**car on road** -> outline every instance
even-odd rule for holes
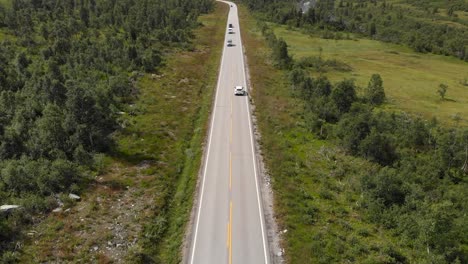
[[[234,94],[236,95],[240,95],[242,96],[246,94],[246,92],[243,86],[236,86],[235,89]]]
[[[233,46],[233,42],[232,39],[228,39],[227,42],[227,46],[229,47]]]
[[[229,34],[233,34],[234,32],[235,31],[231,28],[228,28],[228,32]]]
[[[230,23],[228,26],[228,28],[233,28],[233,24]]]

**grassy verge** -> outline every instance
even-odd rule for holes
[[[28,231],[30,237],[23,248],[22,262],[27,263],[39,262],[120,263],[178,263],[180,259],[180,250],[186,223],[189,217],[193,194],[201,160],[203,140],[205,136],[210,107],[220,58],[227,10],[226,4],[218,4],[213,13],[200,17],[201,27],[194,32],[193,51],[179,51],[166,55],[166,65],[158,74],[141,77],[138,83],[139,93],[138,100],[128,108],[121,121],[123,129],[115,135],[117,143],[112,155],[105,157],[97,157],[101,162],[103,174],[97,175],[90,188],[83,195],[82,200],[68,210],[48,216],[32,230]]]
[[[468,78],[468,63],[449,57],[438,55],[416,53],[405,47],[367,39],[343,40],[330,40],[308,35],[276,25],[274,29],[277,36],[285,39],[289,46],[290,53],[297,59],[312,56],[321,56],[325,59],[335,59],[344,62],[352,67],[352,71],[330,71],[323,74],[333,81],[339,81],[345,78],[355,79],[357,84],[362,87],[366,87],[371,75],[378,72],[382,77],[389,104],[386,106],[392,110],[402,110],[417,114],[421,114],[427,119],[435,117],[445,123],[454,125],[456,121],[465,126],[468,124],[468,86],[463,84]],[[448,85],[446,99],[442,101],[437,92],[440,83]],[[312,70],[313,75],[318,75],[316,71]],[[463,120],[457,121],[459,116]]]
[[[272,66],[271,53],[258,28],[255,19],[242,6],[240,12],[241,26],[243,30],[243,39],[248,58],[252,88],[251,94],[256,106],[255,113],[260,131],[262,135],[260,142],[266,166],[270,174],[275,195],[275,212],[282,230],[288,230],[283,235],[287,262],[292,263],[390,263],[399,257],[399,252],[411,252],[391,232],[366,221],[360,202],[361,198],[359,178],[366,171],[373,170],[373,165],[361,159],[346,156],[339,151],[329,142],[317,139],[305,128],[302,103],[291,95],[285,72],[276,69]]]
[[[209,16],[205,16],[202,23],[207,27],[198,32],[200,42],[197,49],[202,52],[207,52],[206,47],[209,47],[209,51],[208,56],[200,58],[194,63],[190,69],[184,67],[179,70],[189,70],[193,76],[197,76],[205,88],[201,92],[201,101],[198,110],[197,118],[193,120],[193,135],[188,143],[188,147],[184,150],[185,158],[184,167],[182,171],[175,190],[174,197],[171,202],[168,217],[168,230],[161,243],[161,249],[159,254],[163,263],[180,263],[180,253],[187,223],[190,217],[190,213],[193,203],[193,196],[196,185],[203,152],[203,146],[208,126],[209,117],[213,95],[216,86],[219,64],[221,59],[225,28],[227,21],[228,5],[221,3],[217,3],[217,11]],[[199,69],[202,64],[203,70]]]

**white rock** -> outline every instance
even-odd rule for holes
[[[52,212],[57,213],[62,212],[63,209],[60,207],[58,207],[53,210],[52,211]]]
[[[11,210],[20,208],[22,206],[18,205],[4,205],[0,206],[0,212],[6,212]]]
[[[81,199],[80,196],[76,195],[77,194],[70,193],[69,196],[70,199],[76,200],[80,200]]]

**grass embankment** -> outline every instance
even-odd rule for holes
[[[382,76],[388,101],[387,107],[396,110],[400,109],[415,114],[420,114],[427,119],[436,117],[444,123],[454,124],[454,116],[461,117],[460,125],[468,126],[468,87],[462,84],[468,77],[468,63],[446,56],[416,53],[405,47],[367,39],[345,40],[330,40],[304,34],[298,31],[290,30],[282,26],[272,25],[277,36],[283,38],[288,44],[290,53],[297,59],[310,56],[321,56],[325,59],[334,59],[344,62],[353,68],[350,72],[330,71],[323,74],[333,81],[338,81],[348,78],[355,79],[357,84],[361,87],[366,87],[372,74],[377,73]],[[447,84],[448,88],[445,101],[441,99],[437,92],[439,84]],[[317,76],[318,73],[312,70],[313,75]]]
[[[68,212],[49,216],[31,232],[31,238],[24,247],[22,261],[26,263],[55,261],[62,262],[67,261],[83,263],[97,262],[102,263],[149,263],[153,261],[164,263],[179,263],[181,258],[180,251],[186,224],[189,218],[193,194],[201,161],[203,141],[205,137],[210,109],[221,53],[228,8],[225,4],[217,4],[214,12],[199,18],[203,26],[195,31],[194,51],[179,51],[166,55],[166,66],[155,76],[145,75],[138,82],[139,93],[138,100],[130,106],[122,121],[126,127],[116,135],[117,145],[113,155],[103,158],[106,172],[98,176],[90,189],[84,193],[82,200]]]
[[[262,135],[260,142],[266,165],[270,174],[275,195],[275,212],[282,230],[287,229],[283,240],[288,263],[384,263],[392,258],[393,249],[406,251],[388,231],[366,222],[359,207],[359,181],[357,176],[372,165],[363,160],[342,155],[329,142],[317,139],[307,129],[304,124],[302,103],[293,97],[284,71],[273,68],[269,49],[258,28],[255,20],[248,12],[246,8],[241,7],[240,12],[242,35],[248,58],[252,88],[251,95],[256,106],[255,113],[260,131]]]
[[[228,5],[216,2],[217,7],[216,12],[203,18],[202,23],[206,26],[203,30],[198,32],[199,38],[198,51],[208,55],[200,56],[192,63],[190,68],[180,67],[180,71],[189,71],[192,78],[197,78],[200,83],[200,89],[198,93],[202,100],[197,102],[198,112],[197,117],[193,122],[192,131],[188,131],[193,133],[188,148],[184,149],[185,159],[185,164],[171,203],[171,210],[168,218],[169,222],[168,231],[161,243],[161,248],[160,255],[163,263],[180,263],[180,251],[193,202],[193,196],[196,185],[203,152],[203,146],[207,130],[209,117],[213,95],[216,85],[224,38],[225,29],[227,21]]]

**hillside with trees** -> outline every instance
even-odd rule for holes
[[[303,6],[293,1],[276,2],[251,0],[246,2],[252,10],[260,10],[268,20],[282,24],[313,30],[323,30],[333,32],[352,32],[367,36],[382,41],[407,45],[416,51],[424,53],[429,52],[457,57],[462,60],[468,61],[468,18],[465,14],[468,10],[468,3],[462,0],[458,1],[436,1],[401,1],[356,1],[352,0],[342,1],[329,0],[309,1],[310,5]],[[328,38],[334,38],[336,34],[329,34]],[[444,13],[440,7],[446,7]],[[456,14],[460,11],[460,16]]]
[[[332,34],[366,28],[361,33],[373,37],[381,32],[393,31],[396,37],[394,42],[411,45],[415,42],[405,42],[405,35],[420,32],[432,40],[422,41],[430,46],[425,52],[442,52],[448,44],[458,42],[456,46],[466,48],[467,28],[445,27],[445,32],[432,35],[421,25],[416,27],[409,22],[397,30],[391,21],[384,25],[379,19],[368,16],[348,27],[348,18],[364,10],[370,14],[377,9],[384,13],[387,4],[382,1],[337,2],[331,1],[318,1],[316,7],[309,9],[308,14],[320,14],[313,23],[304,22],[304,16],[294,3],[255,1],[249,1],[249,7],[257,12],[258,27],[270,49],[271,57],[262,59],[275,66],[284,77],[284,83],[279,76],[266,90],[258,79],[254,80],[257,90],[253,97],[262,104],[257,111],[262,139],[262,146],[277,198],[276,203],[280,221],[288,232],[285,236],[286,252],[291,263],[464,263],[468,261],[468,238],[466,228],[468,169],[468,131],[466,127],[446,126],[436,119],[428,120],[403,112],[389,111],[381,106],[386,104],[385,81],[377,72],[372,75],[366,87],[358,87],[353,80],[347,79],[332,84],[324,75],[310,70],[317,63],[332,67],[342,67],[339,61],[326,61],[319,57],[315,61],[296,59],[289,55],[287,39],[277,38],[267,22],[279,22],[313,31],[327,30]],[[447,54],[462,59],[462,49],[447,49]],[[335,15],[344,10],[346,6],[350,8],[341,20]],[[417,19],[408,11],[401,14],[409,20]],[[427,26],[436,31],[438,26],[429,22]],[[263,74],[254,70],[254,74]]]
[[[210,0],[178,1],[125,0],[121,1],[93,0],[69,1],[43,0],[0,1],[0,204],[21,205],[20,209],[0,213],[0,263],[15,259],[10,250],[14,250],[21,228],[34,222],[34,215],[50,212],[62,201],[66,201],[69,192],[80,194],[102,163],[102,153],[112,152],[114,146],[113,133],[125,126],[121,117],[131,101],[138,97],[137,80],[145,72],[156,72],[164,63],[164,56],[169,50],[190,48],[190,41],[193,36],[192,31],[197,25],[198,16],[211,10],[213,4]]]

